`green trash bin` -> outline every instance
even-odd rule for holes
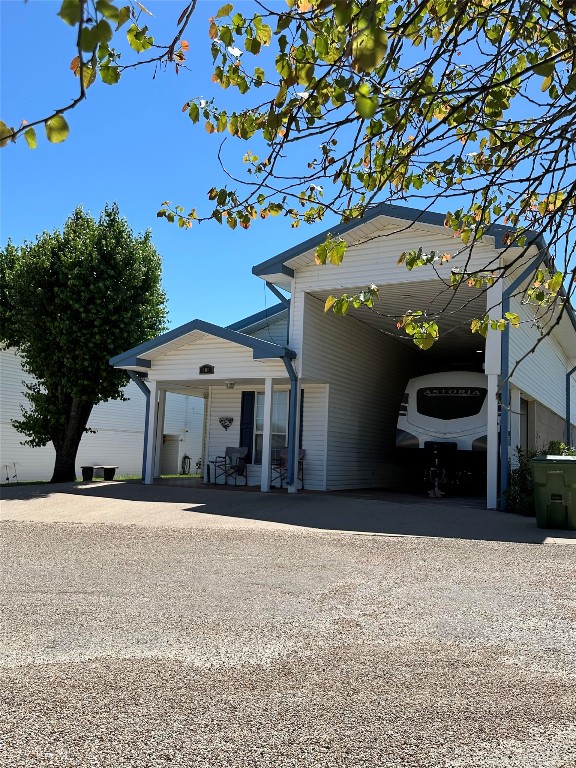
[[[537,527],[547,529],[559,529],[576,530],[576,457],[570,456],[542,455],[534,458],[531,464],[534,483],[534,490]]]

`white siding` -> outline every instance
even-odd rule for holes
[[[78,474],[82,464],[102,464],[119,465],[118,474],[131,474],[140,475],[142,466],[143,435],[145,411],[145,397],[134,383],[130,383],[125,390],[128,401],[111,401],[97,405],[93,410],[88,426],[97,434],[87,433],[82,438],[76,464]],[[32,448],[19,444],[25,438],[12,427],[11,420],[21,417],[20,405],[28,406],[21,381],[33,381],[31,377],[23,371],[18,355],[12,350],[0,350],[1,399],[0,410],[0,465],[9,465],[8,475],[12,478],[14,462],[19,480],[48,480],[52,475],[55,453],[51,444],[41,448]],[[186,436],[186,445],[190,447],[188,452],[195,460],[200,456],[202,440],[202,418],[203,400],[170,393],[167,400],[166,427],[165,431]],[[7,475],[2,471],[1,479],[4,483]]]
[[[306,452],[304,462],[304,487],[308,490],[326,490],[327,407],[328,403],[328,386],[324,384],[310,383],[302,384],[304,396],[302,440],[302,447]]]
[[[252,349],[227,341],[208,336],[197,341],[169,351],[164,355],[152,359],[152,367],[149,371],[149,377],[158,381],[182,381],[199,380],[199,367],[204,364],[214,365],[214,379],[263,378],[267,376],[287,377],[286,368],[280,359],[264,360],[254,360]],[[210,376],[201,377],[203,385],[210,385]]]
[[[325,471],[326,422],[325,417],[327,390],[325,385],[313,383],[304,384],[303,440],[301,445],[306,451],[304,472],[306,490],[325,490],[324,475]],[[243,390],[256,391],[263,391],[263,387],[237,387],[233,390],[215,386],[211,388],[211,407],[207,438],[207,454],[209,459],[224,455],[226,447],[240,445],[241,394]],[[259,486],[261,481],[261,465],[248,465],[248,484]],[[218,422],[221,416],[233,417],[233,424],[227,431]],[[289,389],[280,384],[275,389]],[[214,470],[211,466],[212,481]]]
[[[390,487],[400,484],[400,471],[395,461],[395,432],[399,406],[406,382],[420,371],[418,353],[351,317],[338,318],[332,314],[324,314],[322,302],[306,295],[304,316],[305,332],[301,357],[302,377],[329,383],[327,482],[328,490],[361,487]]]
[[[416,227],[390,236],[378,237],[363,244],[349,247],[341,265],[328,264],[320,266],[312,263],[298,269],[296,273],[296,291],[311,291],[349,289],[355,287],[365,287],[370,284],[387,285],[437,279],[437,274],[431,266],[408,271],[404,265],[397,265],[397,259],[402,252],[422,247],[426,251],[434,250],[442,253],[446,252],[453,253],[462,244],[459,240],[444,234]],[[476,245],[467,267],[469,270],[485,268],[490,264],[498,264],[498,254],[488,241]],[[470,255],[466,252],[446,263],[438,269],[448,280],[451,268],[464,266]]]
[[[511,366],[517,361],[524,358],[511,377],[511,383],[532,398],[538,401],[560,416],[565,417],[566,407],[566,374],[569,369],[568,362],[560,346],[552,336],[542,339],[534,351],[528,354],[534,345],[541,337],[539,330],[533,323],[529,309],[521,304],[516,298],[511,298],[510,310],[519,314],[522,322],[519,328],[510,330],[510,356]]]

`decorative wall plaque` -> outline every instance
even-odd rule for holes
[[[219,420],[220,425],[226,430],[228,430],[232,424],[234,419],[232,418],[234,417],[220,417]]]
[[[210,364],[205,364],[199,367],[199,375],[203,375],[214,374],[214,366]]]

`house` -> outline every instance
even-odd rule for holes
[[[94,406],[88,425],[91,431],[83,436],[77,456],[77,470],[84,464],[100,465],[105,464],[119,466],[118,474],[139,476],[142,471],[142,449],[145,415],[145,401],[136,384],[132,382],[123,390],[127,401],[114,400]],[[0,349],[1,400],[0,405],[0,482],[17,480],[22,481],[49,480],[53,473],[55,453],[52,445],[34,448],[20,444],[26,438],[14,429],[10,421],[21,416],[20,405],[29,405],[24,395],[23,382],[32,382],[32,377],[23,369],[20,357],[13,349]],[[202,454],[204,399],[169,394],[160,451],[161,463],[160,470],[162,474],[175,474],[181,471],[183,456],[190,456],[193,471]]]
[[[576,411],[576,389],[571,378],[576,358],[576,320],[571,308],[559,316],[553,312],[540,326],[534,323],[528,308],[522,304],[522,291],[546,256],[545,244],[536,238],[523,256],[521,249],[505,245],[507,228],[495,226],[471,252],[465,251],[441,267],[430,265],[411,270],[397,264],[399,254],[421,247],[442,253],[456,251],[454,237],[444,226],[444,215],[381,203],[361,219],[329,229],[330,234],[345,239],[349,246],[342,265],[317,265],[314,251],[326,238],[326,231],[252,268],[281,301],[271,308],[225,328],[196,319],[112,359],[111,364],[129,371],[150,400],[146,439],[146,483],[152,483],[158,470],[157,456],[167,393],[188,393],[207,399],[204,451],[206,479],[211,458],[223,455],[226,446],[248,446],[248,483],[269,491],[271,462],[280,447],[289,446],[288,487],[296,492],[295,467],[298,448],[305,449],[305,488],[321,491],[360,488],[412,487],[411,468],[399,462],[395,442],[396,421],[406,382],[415,376],[445,370],[485,371],[488,407],[486,486],[488,508],[496,507],[500,487],[506,487],[509,461],[517,444],[529,447],[564,438],[566,417]],[[445,305],[447,295],[451,302],[442,318],[440,340],[428,351],[419,350],[396,324],[407,309],[434,311]],[[462,287],[457,300],[448,285],[451,269],[496,269],[511,264],[509,275],[486,290]],[[327,296],[357,293],[374,282],[381,291],[373,309],[362,306],[341,317],[323,311]],[[489,333],[486,339],[470,332],[470,321],[487,313],[497,319],[510,310],[523,320],[518,328]]]

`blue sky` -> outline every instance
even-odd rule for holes
[[[15,243],[31,240],[41,231],[59,228],[78,204],[97,216],[106,203],[116,201],[135,231],[152,230],[154,243],[163,257],[165,289],[168,293],[171,328],[197,317],[224,325],[278,302],[261,280],[251,275],[251,267],[319,231],[308,227],[292,230],[288,219],[266,219],[246,231],[209,222],[185,231],[155,216],[164,199],[205,209],[207,189],[223,181],[215,159],[222,136],[206,134],[202,125],[193,125],[180,108],[189,98],[213,94],[208,20],[224,1],[200,0],[191,31],[185,35],[190,45],[192,72],[159,73],[155,80],[149,67],[125,73],[118,85],[111,87],[98,81],[88,92],[88,100],[67,115],[71,130],[68,140],[56,146],[49,143],[38,129],[38,148],[31,152],[22,139],[1,151],[0,241],[3,246],[10,237]],[[0,0],[1,28],[1,119],[10,125],[18,125],[23,118],[30,122],[71,101],[78,85],[70,70],[76,31],[56,17],[61,3],[48,0]],[[149,27],[162,30],[167,41],[185,1],[144,2],[155,15]],[[228,150],[230,156],[241,157],[248,145],[240,141]],[[247,2],[235,5],[247,9]]]

